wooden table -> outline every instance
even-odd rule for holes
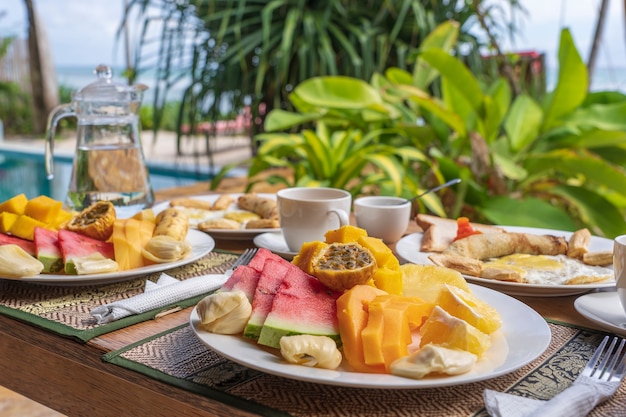
[[[163,383],[135,372],[101,361],[102,354],[120,348],[188,321],[191,308],[97,337],[83,345],[73,341],[5,316],[0,316],[0,384],[45,405],[70,416],[156,415],[215,416],[250,416],[251,414],[207,398]],[[573,303],[577,296],[561,297],[515,297],[534,309],[544,317],[572,324],[593,328],[598,327],[574,311]],[[179,195],[194,195],[208,192],[206,186],[201,185],[170,190],[158,193],[158,199],[163,200]],[[217,248],[237,251],[252,246],[251,242],[217,242]],[[220,191],[239,192],[243,186],[235,181],[227,183]],[[408,234],[419,229],[412,221]],[[261,192],[274,192],[273,188],[257,189]]]

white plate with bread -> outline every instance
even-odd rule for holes
[[[613,240],[591,235],[585,230],[576,233],[556,230],[514,226],[493,226],[470,223],[473,229],[482,233],[452,243],[457,231],[456,220],[427,215],[418,215],[418,222],[425,232],[407,235],[396,243],[396,253],[402,261],[418,264],[437,264],[458,270],[470,282],[484,286],[512,295],[537,296],[563,296],[584,293],[599,288],[610,288],[615,286],[612,267]],[[434,230],[432,224],[438,225]]]
[[[278,220],[275,194],[255,193],[235,193],[233,194],[209,194],[177,198],[159,204],[153,207],[155,214],[170,206],[180,208],[188,215],[190,227],[204,232],[216,239],[241,240],[251,240],[256,236],[262,233],[277,232],[281,230]]]

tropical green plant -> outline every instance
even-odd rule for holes
[[[254,138],[261,143],[249,169],[250,187],[254,186],[254,176],[270,167],[288,167],[294,175],[287,177],[279,175],[264,177],[264,181],[282,183],[288,186],[330,186],[349,190],[353,195],[373,193],[411,197],[422,190],[415,164],[428,167],[427,171],[436,173],[429,160],[420,150],[418,139],[434,135],[430,126],[415,126],[415,114],[385,99],[383,90],[355,78],[336,76],[312,78],[298,85],[288,98],[298,112],[276,109],[269,113],[265,123],[266,132]],[[458,24],[448,21],[431,33],[422,44],[423,48],[436,46],[449,50],[454,46],[458,35]],[[416,79],[424,83],[432,79],[433,70],[426,63],[421,63],[415,73]],[[423,199],[434,212],[445,214],[438,199],[428,196]],[[215,185],[231,167],[227,166],[215,180]],[[293,132],[284,132],[298,127],[304,128]]]
[[[444,51],[433,48],[422,52],[420,57],[440,73],[443,93],[441,101],[413,90],[413,86],[398,83],[393,87],[402,97],[415,101],[421,109],[436,115],[451,130],[440,137],[440,146],[429,153],[447,177],[459,176],[466,179],[462,205],[458,204],[451,215],[457,215],[465,208],[493,223],[556,228],[569,230],[587,226],[594,233],[611,237],[626,232],[626,178],[624,149],[626,142],[626,95],[614,92],[588,93],[588,73],[569,31],[564,28],[560,38],[558,79],[554,89],[540,103],[524,93],[511,101],[511,91],[504,80],[485,87],[455,58]]]
[[[440,26],[422,47],[413,72],[394,67],[373,76],[369,84],[348,78],[318,77],[298,85],[289,98],[297,111],[273,110],[267,117],[265,127],[268,132],[257,137],[261,144],[250,170],[251,177],[270,166],[288,166],[294,171],[294,182],[287,185],[319,183],[347,188],[354,193],[366,192],[379,185],[377,193],[408,195],[457,176],[465,180],[442,202],[435,194],[421,202],[423,208],[452,217],[467,215],[477,220],[501,224],[555,228],[567,230],[588,227],[593,233],[610,237],[626,232],[626,121],[626,96],[616,92],[587,93],[587,71],[567,29],[562,31],[559,53],[559,75],[555,88],[539,102],[527,94],[514,95],[508,82],[501,78],[491,84],[482,84],[458,58],[449,53],[448,46],[456,40],[456,27],[450,23]],[[433,81],[440,82],[442,97],[436,97],[426,92]],[[298,127],[295,132],[279,132]]]
[[[471,64],[481,64],[480,55],[481,38],[475,36],[476,22],[475,3],[484,8],[482,15],[494,29],[495,36],[503,36],[512,22],[505,10],[506,5],[515,10],[520,8],[517,0],[493,4],[487,1],[465,0],[425,2],[421,0],[273,0],[184,0],[178,1],[154,0],[130,0],[125,20],[139,14],[143,20],[142,36],[138,51],[138,72],[151,68],[156,69],[158,83],[155,95],[155,129],[159,127],[169,87],[182,81],[186,86],[184,96],[180,98],[181,104],[178,127],[180,133],[184,120],[193,125],[202,121],[216,121],[225,106],[235,112],[250,105],[254,120],[263,120],[267,110],[290,107],[289,95],[295,86],[312,77],[327,75],[340,75],[369,80],[373,74],[389,67],[407,68],[412,54],[437,24],[453,19],[461,23],[459,41],[453,46],[465,54]],[[154,36],[154,27],[161,36]]]

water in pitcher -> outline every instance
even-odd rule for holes
[[[97,201],[106,200],[111,201],[115,206],[119,217],[128,217],[145,208],[153,205],[154,197],[150,184],[148,171],[145,165],[139,139],[135,136],[138,132],[133,122],[126,124],[94,124],[93,118],[89,124],[78,124],[79,136],[83,139],[77,146],[73,169],[66,203],[71,209],[80,210]]]

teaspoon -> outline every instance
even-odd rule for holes
[[[445,183],[425,191],[415,197],[411,200],[407,200],[403,202],[402,202],[398,204],[403,204],[407,201],[414,201],[420,198],[425,195],[442,189],[461,182],[462,181],[460,178],[456,178],[445,182]]]

